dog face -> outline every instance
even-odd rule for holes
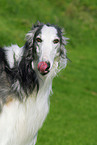
[[[41,73],[39,74],[45,75],[50,72],[53,67],[53,66],[56,60],[57,61],[59,66],[60,65],[63,58],[64,59],[66,64],[66,50],[64,46],[66,43],[66,38],[64,37],[62,32],[60,28],[56,26],[48,24],[40,24],[38,25],[31,30],[33,31],[31,31],[26,35],[27,41],[28,41],[30,46],[32,46],[34,57],[37,61],[37,65],[38,71]]]
[[[38,56],[39,61],[38,66],[38,70],[39,70],[41,74],[47,74],[52,68],[54,61],[55,57],[59,54],[57,54],[60,47],[60,38],[57,34],[57,30],[53,27],[49,27],[45,25],[44,25],[40,32],[36,37],[35,39],[36,45],[36,52]]]

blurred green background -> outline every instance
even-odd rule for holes
[[[30,29],[33,23],[34,23],[38,20],[44,23],[48,23],[56,24],[65,29],[65,36],[70,38],[68,45],[66,47],[67,51],[67,55],[71,60],[73,62],[68,62],[67,68],[59,73],[58,77],[55,78],[53,82],[53,90],[54,94],[50,98],[51,103],[50,108],[50,112],[42,128],[39,132],[37,145],[97,145],[97,0],[55,0],[0,0],[0,46],[9,45],[17,43],[21,47],[25,42],[25,35]]]

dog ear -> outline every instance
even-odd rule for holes
[[[31,31],[29,31],[26,35],[26,39],[31,46],[33,43],[33,39],[36,32],[39,28],[40,27],[44,25],[44,24],[39,22],[38,20],[37,23],[33,25],[32,23],[32,27]]]
[[[60,53],[61,57],[63,57],[64,58],[66,54],[66,51],[65,46],[67,45],[68,41],[66,41],[70,39],[68,37],[67,39],[64,35],[64,29],[60,30],[62,31],[61,36],[62,34],[61,38],[62,36],[61,48],[60,49]]]
[[[26,40],[31,46],[33,44],[33,40],[36,30],[37,32],[38,27],[37,27],[33,29],[26,34]]]
[[[62,39],[60,50],[60,69],[62,69],[66,67],[67,61],[68,59],[66,54],[66,50],[65,45],[69,42],[66,40],[69,40],[69,38],[64,37],[64,29],[60,30],[63,32],[61,33],[62,37],[61,35]]]

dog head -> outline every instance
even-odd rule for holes
[[[49,24],[45,24],[41,23],[38,22],[37,24],[33,26],[31,31],[27,33],[26,38],[27,41],[29,46],[32,48],[32,52],[34,60],[37,62],[37,68],[40,73],[40,74],[45,75],[49,73],[52,69],[55,63],[56,61],[57,63],[57,69],[58,67],[60,71],[60,69],[65,67],[67,62],[66,53],[66,51],[65,46],[67,42],[66,43],[67,37],[66,39],[63,35],[62,29],[57,26]]]

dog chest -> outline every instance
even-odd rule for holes
[[[33,140],[34,136],[35,136],[39,129],[42,125],[43,121],[44,121],[46,116],[48,112],[48,102],[46,98],[45,100],[41,98],[38,100],[34,97],[29,97],[28,100],[22,103],[21,103],[18,101],[14,100],[9,104],[4,106],[3,110],[0,116],[0,145],[30,145]]]

